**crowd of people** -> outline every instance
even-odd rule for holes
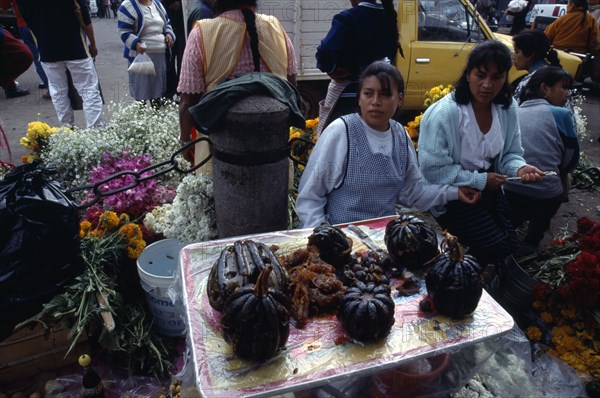
[[[400,52],[395,10],[392,0],[350,0],[350,7],[334,16],[331,28],[318,47],[315,55],[318,68],[332,78],[320,110],[319,137],[300,182],[296,206],[302,226],[311,228],[324,222],[334,224],[394,214],[398,204],[430,211],[441,227],[456,235],[483,264],[499,263],[514,251],[517,243],[516,227],[529,223],[524,243],[538,247],[553,215],[568,197],[568,176],[577,163],[579,150],[570,98],[573,78],[561,69],[555,48],[594,54],[600,50],[598,22],[588,13],[588,0],[569,0],[568,12],[544,31],[518,28],[513,34],[513,52],[499,41],[482,42],[473,49],[452,93],[428,108],[421,121],[418,156],[402,125],[393,119],[403,100],[404,80],[394,63]],[[160,109],[161,99],[179,95],[180,139],[183,146],[207,131],[197,131],[190,109],[219,84],[250,72],[266,73],[295,86],[298,65],[294,45],[276,17],[256,13],[257,0],[198,0],[193,2],[185,16],[180,1],[138,0],[110,1],[97,1],[98,17],[109,17],[112,8],[128,67],[141,57],[153,64],[152,74],[129,72],[130,96]],[[73,125],[73,110],[68,98],[68,78],[82,98],[87,127],[102,127],[102,100],[93,60],[97,52],[88,4],[82,0],[2,0],[20,10],[23,39],[62,125]],[[210,147],[199,144],[184,155],[191,164],[207,156]],[[509,85],[508,72],[511,67],[529,72],[514,88]],[[2,80],[8,97],[16,76]],[[490,9],[490,4],[481,4],[479,10]],[[363,49],[357,57],[356,46]],[[57,23],[44,23],[50,18]]]

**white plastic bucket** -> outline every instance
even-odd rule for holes
[[[174,304],[166,291],[174,282],[174,274],[179,265],[179,254],[184,245],[176,239],[164,239],[149,245],[142,252],[137,261],[137,267],[141,285],[146,294],[149,306],[154,316],[154,328],[160,333],[169,336],[181,336],[186,328],[183,318],[183,309],[181,305]]]

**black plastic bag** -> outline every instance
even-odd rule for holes
[[[8,336],[16,325],[41,311],[43,305],[60,292],[65,285],[82,272],[79,241],[79,220],[77,211],[70,197],[66,195],[58,183],[51,178],[52,171],[39,168],[37,163],[15,167],[0,183],[0,341]]]

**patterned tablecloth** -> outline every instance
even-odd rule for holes
[[[503,335],[513,327],[513,318],[484,291],[477,310],[470,316],[458,321],[443,316],[426,314],[420,311],[418,304],[427,292],[422,281],[419,293],[409,297],[395,297],[395,323],[388,337],[380,342],[363,345],[348,339],[340,324],[334,316],[314,319],[303,329],[291,328],[286,349],[269,361],[261,364],[236,358],[230,345],[223,340],[219,324],[220,314],[210,307],[206,293],[206,281],[210,269],[224,247],[240,239],[250,239],[280,246],[276,254],[287,253],[306,246],[308,237],[313,230],[305,229],[254,235],[193,244],[185,247],[181,253],[181,274],[184,302],[186,309],[188,340],[193,343],[191,348],[197,386],[203,397],[256,397],[301,390],[343,379],[375,373],[417,359],[454,351],[485,340]],[[383,238],[385,227],[394,216],[357,223],[374,241],[384,247]],[[354,241],[353,251],[367,249],[352,233],[342,228]]]

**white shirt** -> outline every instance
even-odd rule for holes
[[[148,46],[146,51],[150,53],[163,52],[166,50],[166,45],[164,33],[165,22],[162,18],[160,13],[157,9],[155,4],[151,1],[150,5],[146,5],[140,4],[143,13],[144,25],[139,35],[140,39]]]
[[[491,166],[495,157],[503,151],[504,143],[496,107],[492,106],[492,124],[489,131],[484,134],[480,129],[475,117],[474,111],[471,103],[465,105],[458,104],[459,111],[460,141],[461,146],[460,163],[465,170],[474,171],[481,171],[488,170]]]

